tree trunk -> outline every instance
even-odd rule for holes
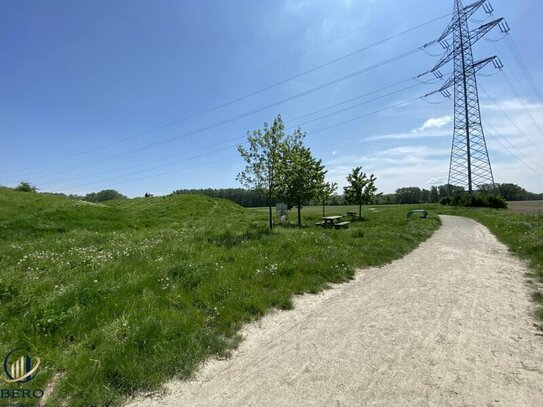
[[[325,201],[323,201],[323,217],[327,216],[325,214]]]
[[[359,203],[359,219],[362,220],[361,211],[362,203]]]
[[[298,226],[300,227],[302,226],[301,213],[301,205],[299,205],[297,206],[298,212]]]
[[[269,228],[271,229],[273,228],[272,213],[272,197],[270,193],[268,196],[269,214]]]

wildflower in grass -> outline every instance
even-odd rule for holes
[[[276,274],[278,269],[278,265],[274,263],[267,265],[266,270],[267,274],[272,275],[272,276]]]

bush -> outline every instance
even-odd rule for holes
[[[461,206],[468,207],[486,207],[499,209],[502,208],[507,208],[507,204],[505,200],[501,197],[492,195],[485,193],[478,193],[470,194],[466,192],[462,192],[456,194],[451,197],[446,197],[442,198],[441,203],[443,205]]]
[[[83,200],[91,202],[96,202],[94,203],[103,202],[108,200],[119,199],[124,199],[128,198],[115,190],[103,190],[101,191],[95,194],[95,192],[87,194],[83,199]]]
[[[442,204],[440,205],[444,205],[448,206],[452,205],[452,198],[450,197],[443,197],[440,202]]]
[[[37,190],[36,186],[33,185],[28,182],[24,181],[21,181],[19,185],[16,188],[15,186],[15,190],[25,192],[37,192]]]

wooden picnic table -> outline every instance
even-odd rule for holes
[[[356,211],[347,211],[347,216],[355,217],[357,215]]]
[[[344,227],[349,227],[347,226],[351,223],[349,222],[339,222],[343,216],[324,216],[326,217],[322,217],[323,221],[319,223],[316,223],[317,226],[328,227],[332,228],[333,226],[337,229]]]

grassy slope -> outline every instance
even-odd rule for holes
[[[103,205],[86,204],[44,194],[26,193],[0,188],[0,327],[0,349],[5,352],[16,347],[25,347],[45,362],[32,384],[33,388],[44,387],[57,372],[61,376],[49,406],[65,402],[71,406],[116,404],[126,395],[137,390],[152,389],[171,376],[188,377],[203,359],[211,355],[226,355],[238,340],[237,333],[242,324],[262,315],[271,307],[290,308],[293,293],[317,292],[331,282],[342,282],[352,277],[356,266],[380,265],[402,256],[431,235],[438,225],[438,219],[405,221],[406,208],[390,207],[367,213],[367,221],[353,224],[350,230],[324,230],[311,226],[301,229],[285,227],[268,234],[264,212],[246,210],[228,201],[188,195],[116,201]],[[304,221],[309,224],[319,219],[319,210],[307,211]]]
[[[486,226],[498,239],[507,245],[512,253],[528,262],[532,273],[529,277],[537,282],[533,286],[533,300],[540,305],[535,312],[536,316],[541,322],[539,328],[543,331],[543,291],[541,283],[543,283],[543,214],[516,213],[509,210],[504,210],[465,208],[458,208],[435,206],[435,210],[440,213],[470,217]]]

